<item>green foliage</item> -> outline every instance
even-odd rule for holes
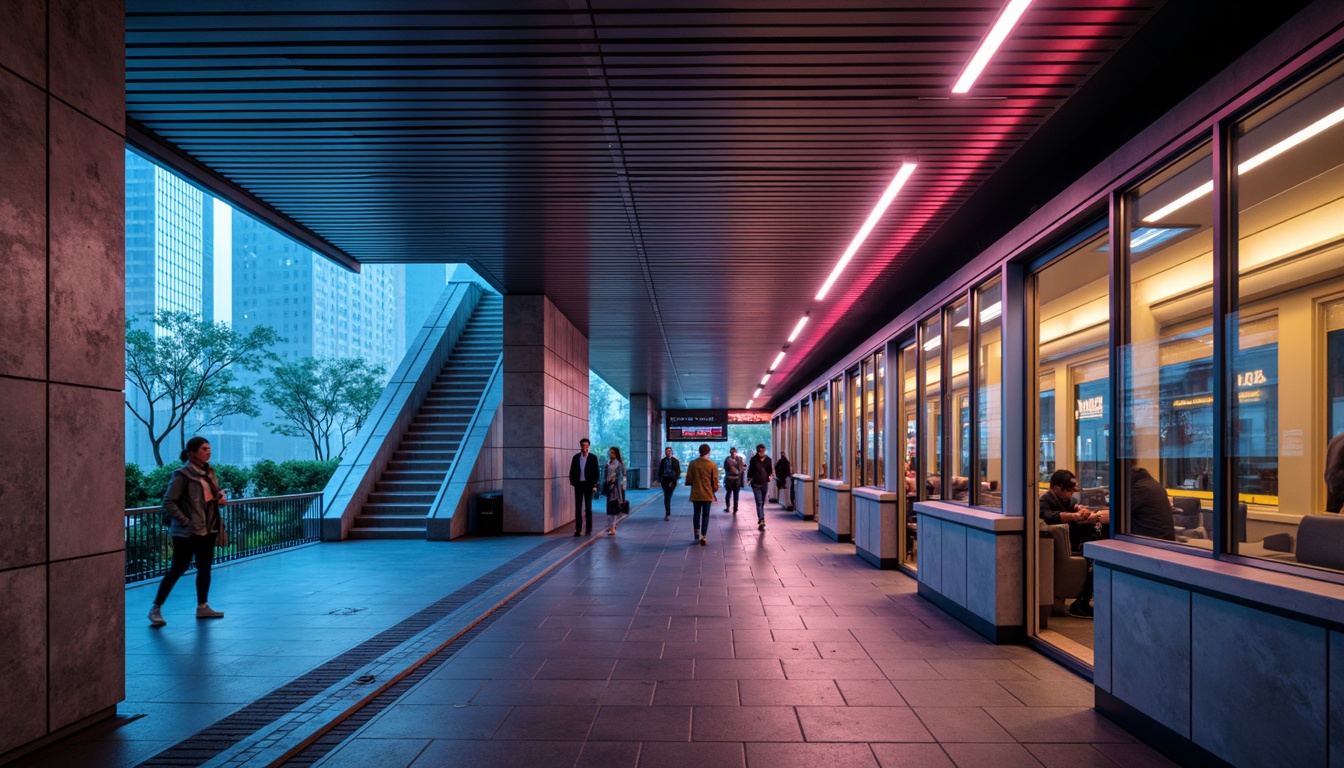
[[[160,505],[171,481],[172,473],[181,465],[173,465],[156,467],[146,474],[141,484],[141,490],[145,499],[143,506],[155,506]]]
[[[629,458],[630,416],[628,398],[624,397],[594,373],[590,372],[589,397],[589,433],[587,437],[591,440],[593,452],[597,454],[601,462],[605,462],[608,449],[613,446],[619,447],[628,464]]]
[[[212,464],[218,481],[230,499],[240,499],[246,496],[248,487],[251,482],[251,474],[247,468],[226,464]]]
[[[232,366],[255,371],[274,355],[268,349],[281,339],[274,329],[261,325],[244,336],[223,323],[206,323],[198,316],[184,311],[164,311],[154,316],[152,323],[128,318],[126,322],[125,351],[128,413],[147,431],[157,465],[164,466],[161,444],[176,432],[183,439],[189,426],[196,432],[231,415],[242,414],[254,417],[260,414],[252,388],[235,384]]]
[[[382,392],[385,370],[360,358],[319,359],[307,357],[299,360],[274,366],[269,377],[261,382],[263,399],[278,411],[281,421],[265,423],[277,434],[308,439],[317,461],[340,457],[351,439],[363,425]]]
[[[321,492],[339,464],[339,459],[320,461],[290,460],[278,464],[268,459],[256,463],[252,468],[252,478],[259,496],[276,496],[303,493]]]
[[[132,509],[147,506],[151,504],[144,492],[143,488],[145,477],[138,464],[127,462],[125,466],[125,509]]]

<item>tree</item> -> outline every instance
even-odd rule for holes
[[[341,457],[350,439],[362,427],[382,392],[384,369],[359,358],[318,359],[307,357],[275,366],[270,377],[261,382],[263,400],[277,410],[283,421],[266,423],[275,434],[305,438],[311,442],[315,460],[321,461]]]
[[[134,391],[142,397],[126,397],[127,410],[147,431],[157,466],[164,466],[161,444],[176,431],[183,438],[189,418],[194,418],[198,428],[215,423],[227,416],[236,414],[259,415],[252,388],[235,384],[232,365],[251,371],[259,370],[271,354],[268,348],[281,340],[275,330],[261,325],[244,336],[223,323],[211,324],[186,311],[162,311],[155,316],[153,327],[146,328],[129,317],[126,324],[126,377],[128,393]]]

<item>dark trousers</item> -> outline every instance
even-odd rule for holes
[[[712,502],[707,502],[693,501],[693,530],[698,532],[702,536],[706,536],[709,523]]]
[[[574,486],[576,517],[575,524],[577,532],[584,532],[591,533],[592,527],[594,486]]]
[[[764,520],[765,512],[766,499],[768,491],[768,485],[756,485],[752,484],[752,489],[758,520]]]
[[[207,603],[211,577],[211,568],[215,544],[217,539],[215,535],[176,537],[172,539],[173,554],[169,571],[160,583],[154,602],[155,605],[163,605],[179,578],[184,574],[194,559],[196,566],[196,587],[198,604]]]
[[[725,510],[731,510],[736,513],[738,507],[739,495],[741,487],[740,483],[728,482],[725,485]]]
[[[671,502],[676,486],[676,478],[668,480],[661,480],[661,486],[663,491],[664,499],[665,513],[670,515],[671,509]]]
[[[1078,596],[1077,600],[1086,605],[1093,597],[1093,574],[1092,561],[1088,559],[1088,569],[1083,586]]]

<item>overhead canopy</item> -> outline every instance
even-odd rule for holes
[[[972,256],[940,229],[952,218],[983,223],[977,238],[996,237],[1029,200],[1065,183],[1074,166],[1114,147],[1130,122],[1150,119],[1207,72],[1170,69],[1177,57],[1214,68],[1275,25],[1264,18],[1218,21],[1240,27],[1174,49],[1167,43],[1196,34],[1187,24],[1199,2],[1168,12],[1152,0],[1036,1],[968,96],[952,96],[950,88],[1002,8],[1000,0],[956,2],[661,3],[603,0],[468,2],[361,0],[224,0],[207,3],[128,0],[128,118],[361,263],[466,262],[508,294],[545,294],[591,338],[591,367],[620,391],[648,393],[666,408],[743,408],[804,311],[812,319],[754,406],[768,407],[892,317],[908,299]],[[918,163],[917,170],[825,300],[814,296],[904,159]],[[1016,151],[1021,159],[1047,150],[1031,140],[1049,119],[1052,151],[1073,153],[1043,172],[1007,184],[992,177]],[[1090,79],[1129,84],[1123,102],[1080,91]],[[1132,80],[1161,71],[1157,84]]]

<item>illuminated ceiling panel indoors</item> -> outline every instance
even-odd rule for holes
[[[1033,0],[965,95],[951,92],[1007,4],[1005,0],[937,2],[637,2],[633,0],[528,0],[517,2],[432,2],[428,0],[223,0],[211,3],[128,0],[127,99],[131,129],[173,146],[361,263],[463,261],[508,293],[544,293],[591,338],[591,367],[621,392],[647,392],[666,407],[743,407],[796,333],[753,405],[767,408],[817,374],[1306,4],[1252,3],[1253,12],[1235,13],[1213,0]],[[816,295],[905,162],[915,167],[822,299]]]

